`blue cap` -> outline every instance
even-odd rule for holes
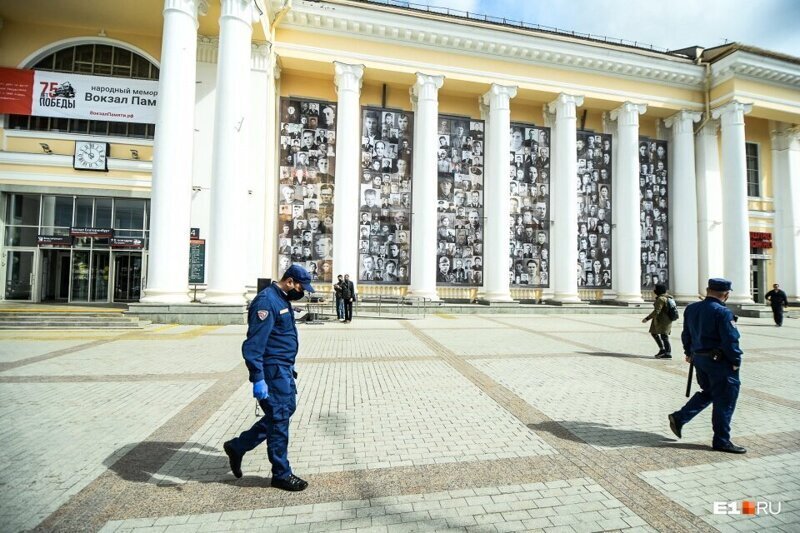
[[[282,279],[291,278],[302,285],[305,290],[309,292],[315,292],[315,290],[311,284],[311,277],[308,271],[303,266],[296,264],[292,264],[285,272]]]
[[[732,291],[732,282],[726,279],[722,278],[710,278],[708,281],[708,289],[721,292]]]

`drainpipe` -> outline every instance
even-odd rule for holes
[[[275,29],[281,20],[285,15],[292,7],[292,0],[284,0],[283,5],[276,15],[273,21],[270,26],[270,32],[271,42],[272,40],[274,43]]]
[[[699,133],[711,118],[710,109],[711,72],[711,64],[702,60],[704,51],[697,55],[696,65],[703,65],[705,68],[704,93],[705,113],[704,111],[703,119],[699,125],[694,130],[695,135]]]

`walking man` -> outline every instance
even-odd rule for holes
[[[340,322],[344,320],[344,301],[342,297],[342,288],[344,281],[341,273],[338,277],[338,282],[334,286],[336,310],[337,314],[337,318]]]
[[[652,319],[649,331],[657,344],[659,348],[659,352],[655,354],[655,358],[660,359],[671,359],[672,357],[669,336],[671,332],[671,327],[672,321],[668,312],[668,301],[669,297],[666,286],[662,284],[655,284],[654,291],[656,297],[653,311],[646,317],[642,320],[643,324]]]
[[[781,327],[783,323],[783,318],[784,310],[787,306],[788,300],[786,293],[779,288],[779,284],[773,284],[773,289],[766,294],[765,297],[769,302],[772,309],[774,321],[777,327]]]
[[[681,337],[687,361],[694,365],[700,390],[679,410],[668,415],[671,430],[680,439],[683,426],[709,405],[713,403],[712,424],[714,435],[711,447],[717,451],[739,454],[746,453],[746,449],[733,443],[730,438],[730,426],[740,388],[739,370],[743,353],[738,342],[740,336],[733,313],[725,305],[732,288],[731,282],[721,278],[713,278],[708,281],[707,294],[705,300],[690,304],[684,312],[684,325]]]
[[[308,272],[301,265],[293,264],[284,273],[281,280],[264,289],[251,302],[248,313],[248,328],[247,337],[242,346],[242,351],[253,387],[253,393],[265,415],[249,429],[224,444],[223,448],[228,457],[232,473],[238,478],[242,477],[241,467],[243,456],[266,440],[268,457],[272,467],[271,486],[289,491],[302,491],[308,486],[307,482],[294,475],[288,460],[289,421],[296,408],[295,360],[298,350],[298,336],[291,302],[303,298],[305,290],[315,292]]]
[[[352,308],[355,297],[355,291],[353,282],[350,281],[349,274],[345,274],[342,286],[342,296],[344,308],[344,323],[350,323],[352,319]]]

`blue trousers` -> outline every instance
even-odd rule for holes
[[[292,472],[288,459],[288,447],[290,418],[296,409],[296,386],[292,373],[291,367],[278,365],[264,365],[265,382],[268,386],[268,399],[258,401],[265,415],[249,429],[241,433],[239,437],[232,439],[231,444],[235,451],[242,455],[254,449],[266,440],[268,457],[272,467],[272,474],[273,478],[283,479],[289,476]]]
[[[681,409],[673,414],[678,424],[682,425],[686,424],[709,405],[713,405],[712,418],[712,426],[714,433],[712,447],[723,447],[730,444],[730,426],[740,389],[739,370],[734,371],[728,361],[716,362],[709,357],[695,356],[693,359],[697,381],[700,388]]]
[[[344,319],[345,314],[344,307],[344,302],[343,298],[337,296],[336,299],[336,303],[337,319]]]

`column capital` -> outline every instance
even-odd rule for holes
[[[702,113],[686,110],[681,110],[665,119],[664,123],[667,128],[673,128],[673,132],[677,134],[684,133],[693,133],[693,123],[699,122],[702,117]]]
[[[219,39],[215,37],[211,37],[200,35],[197,36],[197,61],[205,63],[217,63],[218,59]]]
[[[647,109],[647,105],[626,101],[619,107],[610,112],[610,117],[612,121],[617,121],[619,125],[638,125],[638,116],[645,113]]]
[[[341,91],[347,91],[358,92],[361,90],[364,70],[364,65],[352,65],[334,61],[335,73],[334,80],[337,91],[337,95]]]
[[[736,100],[732,100],[727,103],[719,107],[712,110],[712,119],[720,119],[723,126],[739,124],[744,124],[744,115],[748,113],[752,110],[752,104],[743,103]]]
[[[165,15],[170,11],[175,11],[180,12],[190,17],[194,20],[196,27],[198,24],[198,16],[205,16],[208,11],[208,4],[207,0],[164,0],[163,16]]]
[[[542,104],[542,110],[544,122],[544,126],[551,128],[555,125],[555,112],[550,110],[549,104]]]
[[[719,130],[720,124],[718,120],[709,119],[698,132],[698,135],[717,136]]]
[[[556,99],[548,104],[549,111],[556,114],[556,120],[567,118],[571,119],[576,118],[576,108],[583,105],[584,97],[580,95],[573,95],[565,93],[560,93]]]
[[[233,18],[245,24],[250,25],[258,20],[257,10],[255,9],[253,0],[219,0],[221,5],[220,19],[227,18]]]
[[[425,100],[438,100],[438,90],[443,86],[444,76],[438,75],[429,75],[418,72],[416,74],[416,81],[410,90],[412,101]]]
[[[800,150],[800,126],[793,126],[783,123],[778,123],[775,128],[770,131],[771,145],[773,150]]]
[[[251,61],[253,70],[269,72],[274,66],[275,58],[271,53],[272,45],[268,42],[263,42],[259,43],[251,43]]]
[[[517,92],[517,86],[505,86],[493,83],[490,88],[481,98],[482,102],[490,107],[490,109],[510,109],[510,100],[516,96]]]

